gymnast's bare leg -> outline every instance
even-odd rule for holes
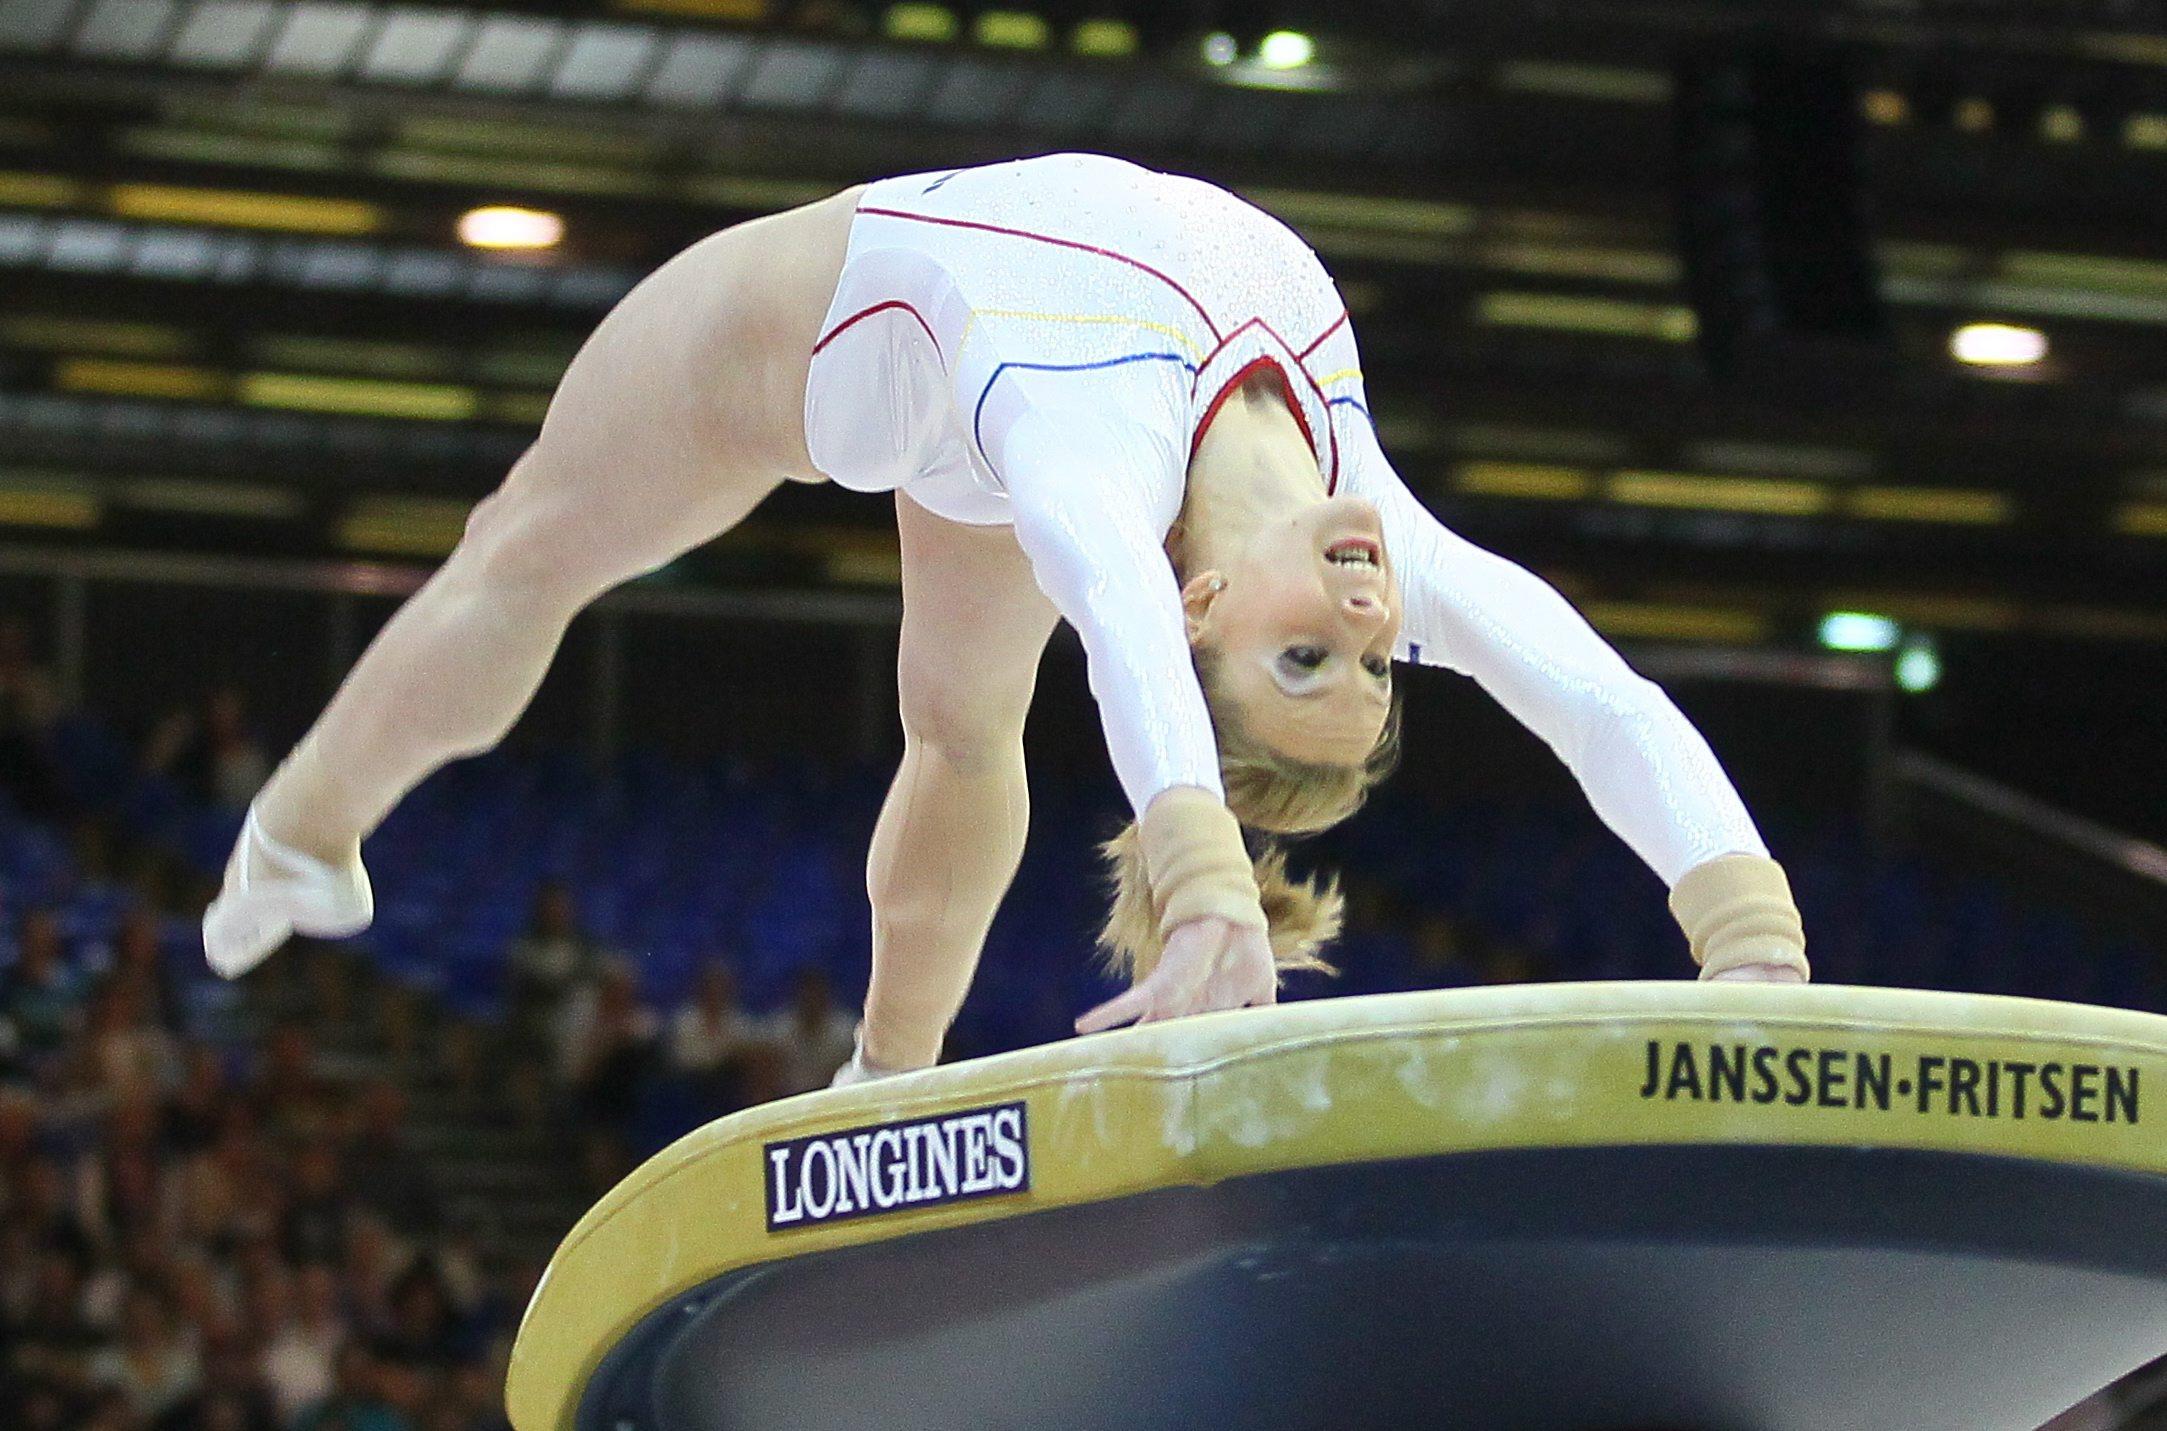
[[[1020,861],[1029,819],[1023,732],[1043,651],[1058,619],[1007,527],[970,527],[935,517],[900,492],[896,500],[905,598],[897,669],[905,753],[875,829],[866,873],[873,914],[873,960],[858,1055],[840,1081],[932,1066],[971,982],[986,933]]]
[[[732,527],[784,479],[813,477],[801,417],[810,350],[841,270],[856,192],[731,229],[696,244],[651,274],[608,315],[568,368],[537,439],[497,492],[477,506],[458,549],[373,641],[330,705],[259,796],[204,930],[210,963],[229,978],[255,966],[294,931],[333,936],[366,926],[372,909],[358,844],[411,788],[442,763],[495,746],[531,700],[573,616],[601,593]]]

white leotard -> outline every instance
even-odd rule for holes
[[[1706,742],[1656,685],[1635,674],[1547,582],[1447,530],[1400,482],[1374,437],[1346,307],[1316,256],[1282,223],[1221,189],[1097,155],[1060,155],[874,183],[860,201],[839,286],[816,347],[806,399],[806,439],[817,467],[837,483],[864,491],[904,490],[933,513],[963,523],[1012,525],[1044,591],[1082,636],[1114,768],[1135,810],[1176,784],[1222,790],[1214,735],[1192,666],[1165,537],[1181,508],[1190,455],[1215,406],[1261,365],[1277,369],[1329,486],[1375,503],[1405,599],[1398,657],[1467,673],[1561,756],[1603,819],[1670,885],[1698,863],[1728,853],[1767,854],[1751,818]]]

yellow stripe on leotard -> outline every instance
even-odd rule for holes
[[[1117,325],[1130,326],[1160,334],[1176,342],[1193,358],[1202,358],[1201,348],[1194,340],[1177,328],[1148,320],[1113,314],[1065,314],[999,309],[973,309],[958,348],[967,344],[979,318],[1005,318],[1031,321],[1099,325]]]
[[[1363,372],[1357,367],[1349,367],[1334,372],[1317,379],[1319,386],[1326,386],[1339,381],[1351,378],[1360,378]]]

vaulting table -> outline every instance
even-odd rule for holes
[[[517,1431],[818,1431],[822,1428],[1663,1428],[1667,1431],[2026,1430],[2167,1349],[2167,1017],[2021,999],[1831,986],[1800,988],[1658,982],[1562,984],[1321,1000],[1075,1040],[751,1109],[692,1133],[638,1170],[580,1221],[553,1259],[516,1342],[507,1396]]]

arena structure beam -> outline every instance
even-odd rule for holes
[[[2032,600],[2143,609],[2156,593],[2156,435],[2167,400],[2147,379],[2167,358],[2167,268],[2142,257],[2167,210],[2157,153],[2118,139],[2120,116],[2167,103],[2133,36],[2055,29],[2052,65],[2005,53],[1975,76],[1999,130],[1962,131],[1932,108],[1998,40],[1941,6],[1876,28],[1834,10],[1810,19],[1686,0],[1620,7],[1284,6],[1316,29],[1330,61],[1270,89],[1207,66],[1183,37],[1212,21],[1211,6],[1044,4],[1054,42],[1036,51],[879,38],[872,27],[704,23],[633,6],[607,16],[573,4],[379,6],[227,0],[20,0],[0,23],[0,264],[30,295],[0,320],[0,431],[43,481],[268,475],[319,517],[359,493],[469,501],[491,486],[533,431],[562,358],[634,277],[700,234],[870,174],[1081,145],[1211,174],[1289,221],[1317,248],[1348,293],[1383,439],[1416,491],[1469,536],[1538,564],[1864,586],[1983,590],[2018,581]],[[1792,364],[1773,389],[1710,382],[1669,237],[1670,64],[1678,44],[1743,35],[1797,44],[1849,37],[1866,85],[1911,106],[1868,146],[1885,229],[1876,248],[1903,361]],[[1616,505],[1604,493],[1639,472],[1825,484],[1819,513]],[[2055,361],[2015,381],[1987,381],[1942,357],[1950,327],[1985,312],[2050,328]],[[551,255],[480,256],[454,242],[456,218],[471,205],[509,200],[560,212],[570,237]],[[2077,144],[2020,134],[2055,87],[2112,98]],[[1066,28],[1097,14],[1134,23],[1142,46],[1123,58],[1069,53]],[[274,537],[261,526],[187,534],[262,550]],[[316,552],[337,549],[324,520],[279,533]],[[272,219],[304,226],[311,205],[347,229],[248,227]],[[102,525],[96,539],[123,545],[165,537]],[[145,216],[143,189],[163,190],[168,212]],[[212,219],[221,196],[246,222]]]
[[[289,4],[204,0],[115,5],[103,0],[22,0],[0,24],[0,54],[35,60],[48,77],[71,67],[87,96],[166,95],[241,82],[300,95],[342,89],[353,109],[398,118],[434,111],[505,116],[580,113],[609,128],[721,139],[770,161],[796,149],[863,170],[907,168],[913,143],[922,162],[955,162],[958,138],[976,131],[987,144],[1012,153],[1019,133],[1040,147],[1133,148],[1239,164],[1280,175],[1419,172],[1447,147],[1473,148],[1468,127],[1448,122],[1435,86],[1466,65],[1441,48],[1283,76],[1259,71],[1234,84],[1187,49],[1115,58],[1073,55],[1053,46],[1030,50],[888,41],[858,33],[674,22],[642,16],[537,13],[458,5],[404,5],[382,10],[325,0]]]
[[[2026,1431],[2167,1347],[2167,1147],[2144,1100],[2167,1080],[2167,1018],[2127,1011],[2006,998],[1844,987],[1717,986],[1666,982],[1505,987],[1324,1001],[1174,1022],[792,1099],[725,1118],[669,1147],[602,1200],[560,1247],[528,1311],[512,1361],[508,1400],[517,1431],[705,1431],[862,1426],[1413,1425],[1822,1431],[1834,1425]]]

